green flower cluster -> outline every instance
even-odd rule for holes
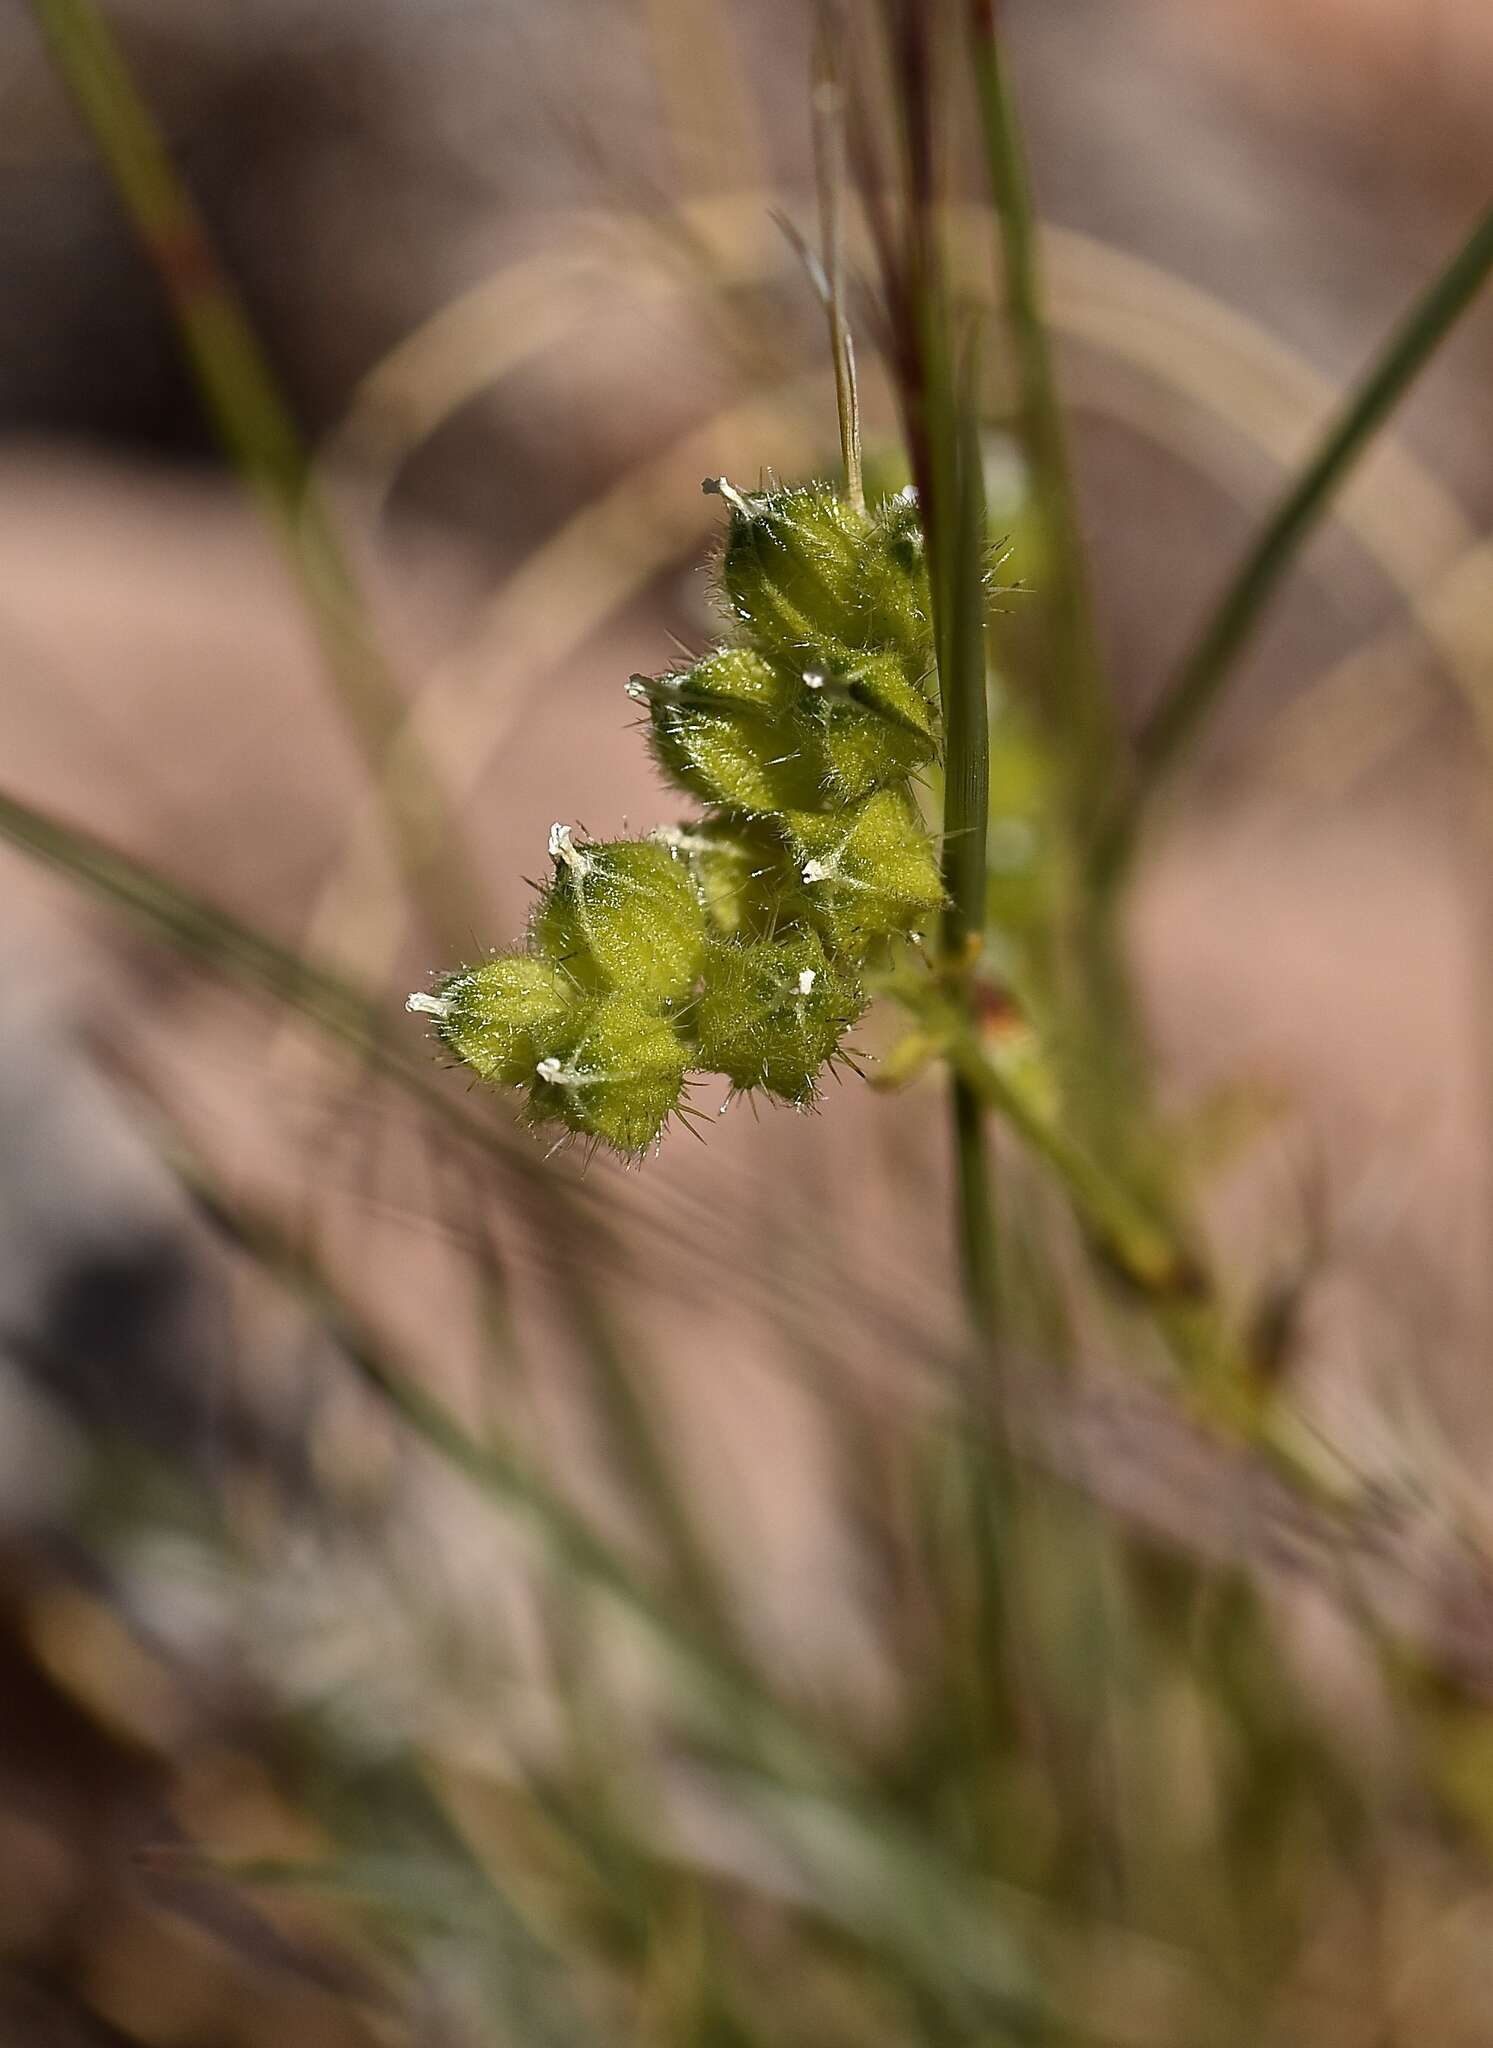
[[[939,734],[923,545],[915,498],[902,492],[865,513],[822,485],[744,495],[720,481],[730,518],[718,569],[721,598],[735,625],[733,640],[682,670],[630,680],[629,693],[648,709],[653,749],[667,780],[705,805],[699,821],[634,840],[582,843],[562,824],[551,830],[552,877],[538,899],[524,946],[446,976],[409,1006],[432,1017],[438,1041],[483,1080],[527,1091],[526,1117],[634,1154],[650,1145],[682,1103],[691,1072],[721,1074],[733,1086],[807,1106],[866,1002],[862,974],[877,951],[912,932],[944,899],[934,847],[910,793],[909,780],[936,758]]]

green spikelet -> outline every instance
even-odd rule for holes
[[[831,814],[797,813],[784,820],[787,833],[801,862],[800,872],[817,924],[834,950],[851,950],[876,938],[906,934],[938,909],[943,900],[942,882],[930,840],[908,797],[898,790],[879,791],[855,805]]]
[[[798,1105],[814,1099],[818,1076],[866,1005],[859,979],[828,957],[815,932],[800,929],[777,939],[713,945],[708,951],[702,990],[693,1019],[699,1063],[706,1070],[724,1074],[738,1091],[759,1089]]]
[[[537,1066],[530,1089],[527,1117],[535,1125],[558,1123],[574,1135],[596,1139],[623,1154],[640,1153],[655,1141],[680,1103],[689,1061],[687,1049],[669,1021],[627,994],[610,995],[580,1009],[567,1042]]]
[[[822,723],[821,748],[825,764],[822,791],[834,803],[843,803],[903,783],[936,757],[935,710],[917,686],[908,681],[901,661],[894,654],[872,652],[852,657],[842,668],[811,671],[805,680],[819,704]],[[807,808],[788,804],[784,809]]]
[[[561,968],[542,958],[513,952],[495,956],[477,966],[442,979],[432,997],[411,999],[411,1005],[435,1017],[435,1034],[448,1051],[485,1081],[514,1087],[532,1083],[538,1064],[565,1044],[579,1007],[576,986]]]
[[[538,952],[563,966],[587,989],[624,991],[645,1002],[662,1005],[688,995],[702,962],[706,933],[704,912],[687,868],[668,847],[645,839],[578,845],[568,827],[556,825],[549,838],[555,876],[536,909],[530,932]]]
[[[766,816],[818,802],[829,773],[820,732],[812,719],[797,710],[783,719],[769,719],[750,709],[716,708],[665,698],[656,699],[652,709],[652,738],[655,757],[670,782],[711,804]]]
[[[741,815],[717,815],[685,826],[657,828],[654,835],[686,862],[703,907],[709,933],[716,938],[745,938],[769,932],[790,919],[799,888],[796,864],[775,820]]]
[[[796,679],[794,673],[747,647],[719,648],[688,667],[657,678],[633,675],[628,690],[651,704],[656,701],[671,702],[686,708],[733,709],[775,719],[788,715],[796,704]]]
[[[802,799],[817,786],[812,766],[802,768],[786,728],[795,711],[797,694],[792,675],[749,648],[720,648],[688,668],[655,678],[633,675],[628,685],[629,694],[649,707],[654,755],[669,782],[709,802],[768,813],[783,807],[792,791]]]
[[[923,534],[915,492],[905,490],[883,500],[874,512],[871,538],[865,555],[861,605],[865,644],[893,648],[904,666],[909,681],[929,692],[934,684],[931,615]]]
[[[704,817],[639,839],[589,843],[556,825],[549,840],[553,871],[530,920],[528,950],[499,955],[410,998],[410,1008],[430,1014],[438,1042],[483,1080],[526,1090],[526,1119],[634,1155],[654,1143],[680,1104],[692,1070],[805,1107],[863,1008],[866,959],[918,929],[943,903],[938,861],[910,784],[936,760],[940,737],[922,539],[915,501],[903,493],[864,513],[821,484],[745,495],[719,482],[729,513],[719,568],[721,598],[739,638],[662,677],[633,677],[628,693],[647,707],[653,753],[669,783],[702,801]]]
[[[716,487],[729,504],[729,522],[721,562],[722,590],[729,612],[764,653],[781,658],[793,669],[831,652],[856,625],[863,600],[864,556],[871,529],[867,518],[826,487],[813,485],[746,497],[722,480]]]

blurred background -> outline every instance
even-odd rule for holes
[[[959,1822],[928,1789],[968,1735],[917,1725],[908,1682],[963,1625],[908,1565],[949,1496],[917,1421],[961,1342],[942,1110],[930,1079],[891,1099],[849,1082],[811,1118],[745,1106],[636,1171],[555,1160],[503,1123],[480,1145],[448,1115],[467,1100],[399,1007],[437,969],[518,932],[554,818],[609,835],[668,813],[622,685],[713,635],[706,567],[719,513],[699,479],[832,471],[839,453],[821,315],[780,215],[811,237],[810,9],[793,0],[269,0],[241,9],[110,0],[108,16],[307,446],[367,606],[316,605],[222,449],[153,269],[29,9],[0,22],[0,788],[381,997],[391,1043],[428,1068],[426,1100],[250,982],[235,925],[172,952],[151,920],[6,848],[0,864],[0,2042],[176,2044],[884,2039],[1493,2041],[1487,1962],[1493,1738],[1437,1664],[1381,1663],[1312,1567],[1246,1596],[1274,1498],[1175,1439],[1172,1413],[1082,1411],[1105,1514],[1143,1530],[1144,1560],[1093,1713],[1066,1705],[1074,1643],[1095,1640],[1077,1578],[1031,1581],[1044,1683],[1002,1704],[1017,1761]],[[1294,573],[1140,874],[1128,922],[1166,1102],[1218,1150],[1204,1206],[1237,1296],[1279,1308],[1281,1375],[1392,1535],[1392,1606],[1485,1698],[1493,1659],[1481,1582],[1437,1576],[1488,1542],[1493,875],[1480,746],[1493,687],[1493,306],[1452,336]],[[1493,14],[1478,0],[1009,0],[1001,14],[1026,132],[1103,649],[1126,722],[1139,720],[1265,507],[1493,187]],[[996,1874],[1041,1981],[1073,1992],[1036,2027],[932,2002],[922,1979],[963,1970],[930,1868],[869,1879],[873,1853],[721,1787],[713,1745],[642,1734],[689,1681],[605,1606],[559,1522],[513,1487],[495,1510],[370,1392],[366,1328],[476,1431],[516,1438],[626,1556],[676,1549],[682,1600],[843,1743],[897,1811],[1022,1840]],[[872,457],[895,471],[894,413],[875,357],[868,250],[852,241]],[[1024,479],[996,407],[985,443],[992,526],[1020,533]],[[1148,1713],[1159,1750],[1145,1777],[1175,1837],[1114,1790]],[[1080,1315],[1074,1349],[1124,1362],[1128,1336]],[[1230,1891],[1184,1929],[1176,1901],[1202,1870]],[[1051,1541],[1064,1564],[1106,1542],[1083,1516]],[[1017,1894],[1064,1903],[1033,1932]],[[638,1817],[661,1800],[666,1849]]]

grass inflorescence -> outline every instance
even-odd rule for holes
[[[431,1017],[438,1042],[482,1081],[523,1091],[526,1118],[633,1155],[649,1147],[683,1106],[690,1074],[722,1075],[732,1090],[808,1106],[866,1004],[867,963],[938,913],[945,899],[936,848],[913,795],[913,779],[938,759],[941,731],[922,531],[914,492],[891,493],[867,511],[825,484],[744,492],[715,481],[729,518],[718,566],[719,594],[733,637],[688,666],[628,682],[629,695],[646,707],[652,751],[667,781],[705,806],[702,817],[635,839],[587,842],[561,823],[550,832],[551,876],[535,907],[523,946],[444,976],[409,1007]]]

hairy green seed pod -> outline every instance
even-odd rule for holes
[[[436,1036],[448,1051],[485,1081],[505,1085],[524,1085],[532,1081],[538,1064],[561,1048],[574,1028],[580,1005],[575,985],[564,970],[546,959],[511,951],[441,979],[434,994],[411,996],[409,1008],[433,1016]]]
[[[688,869],[668,847],[651,840],[627,840],[577,845],[568,827],[556,825],[549,840],[556,873],[533,915],[531,935],[538,952],[566,969],[585,988],[598,991],[615,989],[656,1007],[686,997],[701,966],[706,936],[704,912]]]
[[[792,931],[777,939],[712,945],[707,953],[701,995],[691,1015],[699,1065],[726,1076],[740,1091],[760,1089],[792,1103],[807,1103],[817,1094],[816,1079],[866,1005],[859,978],[828,958],[815,932]]]
[[[801,862],[800,873],[819,928],[833,949],[852,948],[873,938],[907,933],[916,920],[937,910],[945,900],[942,882],[928,835],[910,800],[900,790],[879,791],[843,811],[829,814],[796,813],[783,822]]]
[[[705,709],[731,708],[754,711],[769,718],[780,718],[792,710],[797,699],[797,674],[747,647],[723,647],[710,653],[689,666],[658,677],[632,676],[628,686],[629,694],[653,706],[665,703]]]
[[[711,803],[760,814],[813,805],[824,783],[825,767],[813,721],[801,715],[802,688],[796,673],[748,648],[722,648],[682,671],[655,678],[633,676],[628,693],[650,706],[654,757],[673,784]]]
[[[537,1064],[526,1114],[533,1124],[559,1123],[576,1135],[594,1138],[624,1154],[638,1154],[652,1144],[680,1103],[689,1060],[687,1050],[671,1022],[628,995],[613,994],[581,1009],[567,1044]]]
[[[723,482],[718,486],[732,508],[721,568],[722,591],[732,614],[767,651],[791,660],[816,653],[830,659],[837,644],[858,651],[886,650],[896,654],[913,686],[925,685],[933,673],[931,614],[923,540],[916,497],[909,489],[883,501],[870,519],[820,485],[745,496]]]

